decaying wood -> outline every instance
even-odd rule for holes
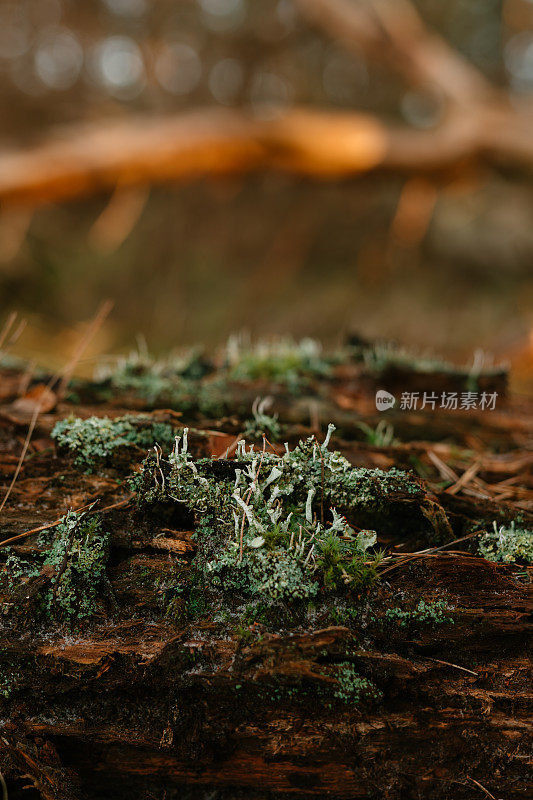
[[[0,520],[0,539],[23,535],[12,543],[13,552],[30,561],[41,551],[37,528],[57,520],[69,507],[84,508],[95,501],[112,536],[108,575],[113,607],[76,631],[31,625],[24,615],[28,583],[17,610],[2,596],[0,636],[0,710],[0,768],[15,799],[22,781],[34,787],[35,797],[56,800],[206,796],[261,798],[434,798],[440,800],[470,800],[483,794],[478,784],[497,798],[521,800],[530,792],[531,720],[531,586],[523,578],[524,568],[491,563],[477,556],[472,525],[532,513],[531,454],[523,444],[530,429],[528,404],[510,397],[498,413],[402,412],[393,417],[403,442],[381,448],[363,441],[356,423],[378,421],[370,388],[359,373],[346,369],[308,388],[309,397],[291,398],[279,386],[269,387],[291,443],[309,434],[309,401],[319,404],[321,415],[335,415],[340,428],[334,444],[356,465],[385,468],[419,465],[448,515],[456,541],[414,552],[408,537],[389,533],[379,541],[387,550],[381,578],[363,615],[342,626],[325,616],[311,624],[274,633],[257,621],[221,635],[214,620],[215,607],[193,621],[161,614],[166,582],[178,568],[187,572],[195,552],[193,532],[168,523],[164,517],[141,517],[115,468],[143,458],[134,448],[99,474],[88,475],[74,468],[70,456],[55,449],[49,436],[55,421],[71,414],[121,416],[128,408],[126,395],[98,404],[94,388],[79,386],[80,395],[93,393],[91,405],[74,406],[66,399],[38,419],[22,470]],[[11,369],[2,383],[3,407],[0,411],[0,477],[8,485],[18,462],[28,420],[13,409],[21,379]],[[239,434],[239,409],[258,388],[234,384],[235,412],[215,431],[210,421],[195,418],[189,440],[196,455],[224,456]],[[337,665],[348,663],[384,694],[378,703],[344,705],[323,700],[335,682]],[[445,599],[453,611],[453,625],[381,625],[383,608]],[[148,412],[155,420],[186,424],[184,416],[165,409]]]

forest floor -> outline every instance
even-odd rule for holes
[[[354,339],[342,352],[326,356],[315,344],[233,345],[217,363],[197,353],[156,362],[143,353],[108,363],[95,380],[62,380],[5,358],[0,367],[0,669],[0,772],[5,799],[104,800],[115,798],[354,798],[517,799],[531,797],[531,563],[533,559],[532,403],[508,394],[506,371],[475,366],[464,370]],[[395,397],[394,405],[381,412],[375,407],[378,389]]]

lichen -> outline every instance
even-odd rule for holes
[[[488,560],[496,562],[511,563],[515,562],[533,564],[533,531],[516,525],[514,521],[508,526],[502,525],[498,528],[495,521],[493,525],[493,530],[483,534],[479,541],[479,553]]]
[[[503,373],[503,367],[493,365],[490,358],[480,350],[475,354],[472,364],[460,366],[452,363],[428,353],[418,353],[389,342],[379,342],[372,344],[358,344],[351,348],[352,357],[363,362],[367,370],[371,373],[379,375],[389,369],[394,368],[423,374],[436,373],[451,374],[463,376],[468,383],[468,380],[475,382],[480,375],[497,375]]]
[[[394,504],[399,494],[418,504],[424,500],[424,493],[416,480],[398,469],[386,471],[354,468],[340,453],[327,449],[333,426],[329,427],[327,436],[321,446],[313,436],[290,451],[287,445],[284,455],[258,451],[240,441],[234,461],[203,459],[194,461],[188,450],[187,428],[182,438],[176,437],[175,447],[168,458],[164,458],[159,448],[154,449],[133,481],[140,510],[160,503],[173,505],[185,524],[196,525],[197,552],[193,567],[210,587],[251,597],[260,596],[272,601],[308,599],[323,591],[370,586],[376,578],[380,554],[369,554],[378,539],[374,531],[353,529],[345,517],[345,512],[355,517],[362,512],[382,520],[388,513],[395,521]]]
[[[337,686],[333,693],[334,697],[347,704],[355,704],[365,700],[379,700],[382,696],[382,692],[377,688],[373,682],[358,673],[352,663],[348,662],[343,662],[337,665]]]
[[[272,405],[272,398],[268,397],[261,399],[257,397],[252,406],[252,418],[246,421],[243,430],[244,437],[248,439],[261,439],[264,434],[270,440],[277,441],[281,434],[281,428],[277,415],[271,415],[267,414],[267,409]]]
[[[412,610],[406,610],[399,608],[391,608],[387,609],[384,616],[387,620],[396,621],[400,626],[405,627],[413,623],[417,624],[453,624],[453,618],[447,615],[454,608],[444,601],[440,600],[426,603],[424,600],[420,600],[417,606]]]
[[[73,623],[93,616],[101,610],[100,595],[109,589],[106,573],[110,535],[103,527],[97,514],[68,512],[54,528],[47,531],[47,545],[38,561],[31,564],[10,553],[6,562],[5,573],[9,590],[14,591],[23,585],[30,586],[33,579],[39,582],[34,611],[37,617],[64,622]]]
[[[112,362],[101,365],[97,371],[96,379],[103,392],[108,386],[114,394],[119,393],[133,394],[151,407],[159,407],[163,406],[191,413],[199,413],[214,417],[223,413],[226,405],[226,383],[223,375],[209,377],[215,368],[203,355],[201,350],[194,349],[181,353],[173,354],[164,359],[153,359],[144,348],[141,352],[135,351],[126,357],[119,357]]]
[[[127,415],[113,419],[106,417],[92,417],[84,419],[73,416],[56,423],[52,432],[52,437],[60,448],[64,448],[74,456],[74,462],[77,467],[91,471],[98,465],[111,462],[111,458],[119,448],[139,447],[145,450],[157,443],[167,448],[173,441],[175,432],[172,426],[167,423],[154,421],[147,415]]]
[[[228,366],[230,378],[237,380],[256,380],[261,379],[284,383],[294,388],[310,377],[327,377],[331,371],[332,359],[325,356],[319,342],[308,338],[298,341],[288,338],[281,338],[253,343],[241,336],[232,336],[226,348],[226,362]]]

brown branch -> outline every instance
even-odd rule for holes
[[[350,51],[363,54],[377,61],[384,62],[397,71],[408,81],[435,90],[451,101],[464,106],[493,95],[494,91],[490,84],[478,70],[436,33],[428,29],[411,3],[406,0],[308,0],[295,0],[295,4],[304,18],[312,25],[324,31]]]
[[[74,126],[30,149],[0,152],[0,200],[5,204],[37,205],[117,189],[127,193],[129,187],[169,181],[190,181],[202,176],[221,176],[260,170],[278,170],[320,179],[349,178],[375,169],[403,171],[409,173],[445,169],[478,158],[533,168],[533,108],[527,101],[511,104],[505,93],[492,87],[481,73],[434,32],[428,30],[409,0],[294,0],[303,17],[349,49],[387,63],[410,81],[432,90],[448,101],[442,122],[431,130],[391,127],[372,115],[353,112],[336,113],[297,108],[271,121],[260,121],[242,111],[206,107],[166,118],[134,117],[82,126]]]
[[[412,172],[444,169],[480,156],[533,166],[533,138],[526,134],[531,125],[531,116],[521,116],[511,109],[492,110],[486,114],[451,113],[439,128],[423,131],[389,127],[373,116],[351,112],[338,113],[296,109],[274,120],[261,123],[242,112],[210,108],[164,118],[131,117],[124,121],[73,127],[31,149],[0,153],[0,200],[5,204],[39,205],[123,187],[173,181],[190,181],[206,175],[219,176],[262,170],[278,170],[320,179],[350,178],[375,169]]]

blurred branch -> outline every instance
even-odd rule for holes
[[[478,109],[475,115],[457,112],[449,114],[443,124],[430,131],[388,127],[376,117],[351,112],[338,113],[296,109],[273,120],[259,121],[239,111],[207,108],[165,118],[129,117],[125,120],[73,127],[32,148],[0,153],[0,200],[5,205],[18,203],[34,206],[98,192],[162,182],[193,180],[205,175],[218,176],[262,170],[277,170],[324,179],[349,177],[377,169],[403,171],[407,173],[440,170],[479,156],[533,167],[533,139],[530,135],[532,118],[510,109]]]
[[[225,175],[260,170],[280,170],[321,179],[349,177],[375,169],[403,171],[408,174],[445,169],[479,157],[494,162],[533,167],[533,106],[527,100],[511,102],[504,92],[491,86],[484,76],[437,34],[428,30],[409,0],[293,0],[305,19],[355,52],[361,51],[390,65],[410,81],[423,86],[448,100],[441,124],[426,130],[389,126],[376,117],[354,112],[337,113],[297,108],[273,120],[261,121],[236,110],[205,108],[166,118],[133,117],[69,129],[30,149],[0,153],[0,199],[5,205],[19,203],[31,205],[121,188],[104,221],[127,231],[143,208],[139,198],[128,196],[128,188],[166,181],[192,180],[205,175]]]
[[[408,82],[418,84],[437,91],[451,101],[464,105],[479,101],[494,94],[494,89],[478,70],[436,33],[428,29],[411,3],[406,0],[293,0],[296,6],[307,21],[341,43],[345,48],[360,54],[362,50],[369,58],[386,63],[405,77]]]

